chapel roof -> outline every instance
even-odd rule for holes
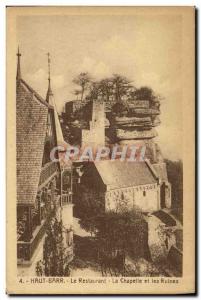
[[[155,174],[149,166],[149,165],[146,161],[140,162],[131,162],[125,161],[121,162],[120,160],[110,161],[112,160],[104,160],[97,162],[95,162],[95,166],[103,181],[105,185],[109,186],[110,189],[122,188],[150,184],[156,184],[158,179]]]

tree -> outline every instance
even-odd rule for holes
[[[84,190],[81,189],[79,195],[77,195],[77,199],[79,199],[76,203],[76,208],[78,216],[80,219],[80,225],[87,231],[91,233],[91,235],[95,235],[97,230],[96,223],[96,217],[103,214],[104,212],[104,205],[102,200],[97,197],[91,198],[84,197]]]
[[[121,101],[123,97],[128,97],[130,89],[131,90],[135,88],[131,85],[129,80],[125,77],[121,75],[115,74],[111,77],[102,79],[103,80],[93,82],[90,86],[90,90],[89,97],[91,99],[95,99],[101,94],[107,103],[109,101],[110,97],[111,96],[112,96],[116,103],[117,102]]]
[[[87,97],[88,98],[91,100],[97,99],[100,92],[100,83],[97,81],[93,81],[89,86],[89,93]]]
[[[133,98],[139,100],[147,100],[151,102],[158,102],[162,100],[162,97],[161,96],[156,94],[153,90],[153,89],[149,87],[143,86],[144,87],[140,87],[140,88],[135,90],[132,94]]]
[[[134,87],[129,83],[131,83],[126,77],[118,74],[113,74],[113,75],[112,79],[111,79],[114,91],[115,100],[118,102],[121,101],[124,96],[128,97],[129,91],[130,89]]]
[[[154,92],[152,88],[145,86],[138,88],[135,87],[128,78],[122,75],[118,74],[114,74],[110,77],[101,79],[100,81],[92,81],[91,77],[88,72],[83,72],[78,75],[72,82],[77,85],[82,89],[76,89],[74,92],[76,96],[81,95],[80,98],[82,101],[85,93],[85,97],[91,100],[95,99],[101,94],[107,103],[112,95],[114,102],[123,102],[121,101],[127,102],[131,99],[142,100],[148,100],[156,104],[156,103],[161,101],[162,97]],[[85,92],[88,91],[88,94]]]
[[[111,253],[117,250],[129,253],[135,256],[146,256],[147,246],[147,224],[144,219],[142,214],[138,208],[134,208],[131,212],[125,209],[121,211],[116,212],[112,211],[106,212],[97,208],[95,213],[95,209],[89,210],[87,215],[83,213],[80,222],[81,227],[88,231],[92,231],[98,242],[98,248],[100,252],[106,252]]]
[[[95,246],[94,250],[98,255],[98,261],[101,267],[102,274],[103,276],[109,272],[111,274],[120,274],[125,275],[125,258],[127,254],[134,258],[144,258],[149,259],[150,257],[148,246],[148,224],[144,219],[142,214],[136,207],[132,211],[124,210],[120,212],[108,211],[110,212],[102,212],[97,210],[96,214],[89,212],[87,217],[84,213],[80,222],[81,227],[88,231],[93,230]]]
[[[75,90],[76,95],[81,94],[81,100],[83,100],[84,94],[89,86],[91,81],[91,76],[86,72],[84,73],[80,73],[77,77],[73,79],[73,83],[81,87],[81,90]]]
[[[43,247],[43,260],[38,261],[36,265],[36,272],[37,276],[69,276],[70,271],[69,270],[69,257],[64,246],[63,239],[63,232],[65,229],[62,224],[62,220],[58,222],[57,218],[54,217],[47,226],[46,233],[46,235]]]
[[[101,92],[106,101],[109,101],[109,99],[112,94],[113,83],[111,79],[112,78],[104,78],[106,79],[102,79],[99,83],[99,89]]]

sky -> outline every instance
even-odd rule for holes
[[[179,15],[153,15],[103,15],[27,16],[20,16],[17,20],[17,39],[21,53],[21,68],[22,76],[41,96],[45,97],[47,89],[47,51],[51,56],[51,74],[52,88],[55,98],[56,105],[59,112],[63,111],[64,103],[75,98],[73,94],[75,87],[71,81],[81,72],[89,72],[94,79],[99,79],[110,76],[114,73],[122,74],[130,79],[136,87],[149,86],[164,98],[161,103],[161,125],[157,128],[158,134],[157,140],[165,158],[176,160],[182,158],[182,102],[181,69],[182,41],[181,37],[182,21]]]

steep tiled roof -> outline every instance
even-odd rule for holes
[[[45,136],[46,132],[48,110],[51,106],[46,103],[25,81],[19,80],[17,83],[16,114],[16,130],[17,152],[17,200],[18,204],[34,204],[37,192],[38,184],[41,170]]]
[[[23,85],[27,90],[28,91],[35,96],[36,99],[44,105],[50,108],[53,108],[53,106],[43,99],[35,90],[31,87],[22,79],[20,81],[21,85]]]
[[[118,160],[114,161],[107,160],[103,160],[95,163],[96,168],[100,175],[105,185],[109,186],[112,189],[132,186],[136,186],[157,183],[157,178],[149,167],[149,165],[145,162],[128,162],[126,161],[122,162]]]

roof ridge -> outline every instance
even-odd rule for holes
[[[144,161],[145,163],[148,167],[151,172],[156,179],[159,180],[159,177],[156,172],[154,168],[151,164],[149,160],[147,159]]]
[[[33,93],[39,102],[49,108],[53,108],[53,106],[47,103],[42,97],[42,96],[39,95],[26,81],[21,78],[20,80],[31,93]]]

